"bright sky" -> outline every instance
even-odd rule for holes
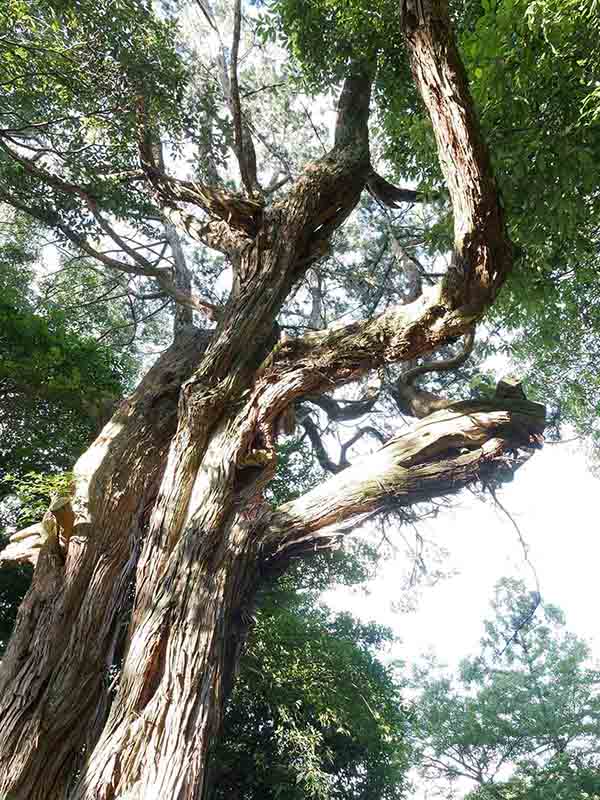
[[[456,569],[460,573],[423,590],[418,609],[411,613],[394,613],[391,605],[399,600],[398,574],[404,566],[400,560],[389,560],[369,587],[369,596],[344,588],[328,594],[323,599],[335,610],[347,610],[365,620],[374,620],[389,625],[402,640],[392,654],[410,662],[431,648],[440,660],[453,667],[463,656],[477,651],[483,619],[491,614],[489,606],[495,582],[503,576],[523,577],[529,589],[536,590],[535,580],[527,563],[517,534],[507,517],[490,503],[484,504],[465,493],[454,510],[440,514],[437,520],[423,525],[423,533],[436,539],[451,552],[442,566],[445,570]],[[529,548],[529,557],[538,575],[543,601],[559,606],[565,612],[568,629],[591,642],[595,659],[600,659],[600,582],[598,575],[600,560],[600,538],[598,534],[598,502],[600,498],[600,481],[590,474],[583,454],[568,444],[546,444],[498,494],[500,501],[516,521]]]

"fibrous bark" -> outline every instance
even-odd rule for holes
[[[168,445],[175,429],[180,386],[207,345],[208,336],[199,331],[177,342],[151,369],[134,394],[120,405],[119,409],[75,467],[77,490],[72,502],[77,514],[67,553],[47,544],[37,548],[39,532],[12,545],[22,545],[17,555],[40,552],[33,583],[19,611],[15,630],[1,665],[0,676],[0,795],[31,800],[61,797],[84,745],[92,747],[105,718],[111,667],[127,615],[140,545],[164,466]]]

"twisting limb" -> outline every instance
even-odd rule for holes
[[[433,124],[440,158],[448,184],[454,212],[455,247],[451,266],[438,285],[426,289],[416,301],[387,311],[373,320],[351,324],[342,329],[307,335],[274,353],[272,365],[279,363],[280,370],[292,369],[295,361],[307,394],[324,391],[348,381],[384,364],[409,360],[433,351],[453,337],[466,334],[493,301],[512,265],[512,249],[506,230],[501,206],[488,152],[482,139],[478,122],[450,25],[446,3],[440,0],[417,3],[406,0],[402,3],[405,34],[414,77]],[[336,130],[336,143],[342,148],[350,139],[348,122],[357,116],[341,114]],[[340,100],[340,111],[348,108],[354,83],[349,81]],[[339,200],[332,213],[340,209]]]
[[[330,457],[324,445],[321,437],[321,433],[308,412],[302,416],[298,416],[299,424],[304,428],[305,432],[309,439],[316,457],[323,470],[336,474],[350,466],[347,456],[348,450],[358,441],[366,435],[372,436],[378,440],[380,444],[384,444],[385,438],[382,433],[372,426],[362,426],[346,441],[341,445],[340,452],[340,458],[338,463],[334,462]]]
[[[418,365],[405,372],[401,377],[402,382],[412,384],[417,377],[427,374],[433,371],[440,372],[450,371],[457,368],[467,361],[471,354],[474,346],[475,338],[475,327],[465,335],[463,349],[453,356],[447,359],[443,359]]]
[[[369,167],[369,141],[368,124],[372,77],[372,65],[360,63],[353,63],[345,80],[338,103],[334,143],[332,150],[319,160],[307,166],[294,182],[286,196],[274,207],[283,219],[294,221],[289,227],[290,239],[297,243],[299,277],[317,260],[322,257],[329,247],[328,241],[333,232],[339,228],[355,207],[363,190]]]
[[[336,463],[330,458],[324,445],[318,427],[308,413],[303,416],[298,418],[299,423],[304,429],[311,443],[313,451],[322,469],[327,472],[335,474],[342,470],[342,466]]]
[[[377,401],[379,397],[381,388],[381,381],[378,375],[377,381],[369,384],[363,397],[357,400],[342,400],[338,401],[326,394],[305,396],[304,400],[316,405],[323,410],[331,421],[347,421],[354,420],[370,412]]]
[[[409,505],[443,494],[451,494],[485,475],[519,468],[530,450],[538,446],[538,439],[545,426],[544,406],[524,400],[498,398],[490,401],[457,403],[416,423],[411,430],[388,441],[379,451],[360,460],[339,474],[297,499],[281,506],[262,521],[265,526],[263,547],[267,559],[288,558],[289,554],[310,549],[322,535],[330,537],[340,524],[359,515]]]
[[[413,385],[417,377],[433,372],[441,372],[453,370],[462,365],[469,357],[473,349],[475,338],[475,332],[473,328],[465,337],[464,347],[460,352],[450,358],[433,362],[429,362],[413,367],[400,376],[389,392],[396,402],[401,413],[421,419],[434,411],[450,406],[452,402]]]

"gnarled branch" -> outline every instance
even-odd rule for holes
[[[311,549],[321,536],[331,537],[333,531],[343,522],[374,511],[406,506],[444,494],[452,494],[480,478],[506,478],[527,459],[532,449],[538,446],[545,424],[544,406],[524,400],[498,398],[490,401],[457,403],[418,422],[407,432],[391,439],[383,447],[299,498],[277,508],[266,521],[264,549],[268,559],[287,558],[292,553]]]
[[[422,418],[436,411],[451,405],[451,401],[414,386],[414,382],[417,377],[433,372],[441,372],[453,370],[462,365],[469,357],[473,349],[475,338],[475,333],[474,329],[466,335],[463,349],[455,355],[447,359],[429,362],[413,367],[400,376],[390,391],[399,408],[400,412],[407,415]]]
[[[178,179],[168,175],[158,167],[154,158],[151,138],[148,130],[144,97],[140,96],[137,101],[138,131],[138,145],[141,164],[145,174],[154,188],[156,195],[162,206],[178,208],[180,203],[189,203],[202,209],[210,215],[226,222],[232,229],[241,231],[251,236],[255,235],[258,229],[264,206],[263,202],[245,198],[229,193],[219,188],[207,186],[199,182]]]

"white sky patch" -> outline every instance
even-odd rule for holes
[[[433,650],[441,661],[453,669],[464,656],[477,652],[483,629],[482,621],[491,614],[490,604],[496,582],[503,576],[521,577],[532,591],[536,589],[535,579],[527,563],[517,534],[505,514],[491,503],[484,504],[465,492],[454,509],[442,512],[436,520],[422,523],[422,533],[444,545],[451,554],[442,566],[445,570],[456,569],[458,574],[423,590],[417,611],[403,614],[393,611],[393,605],[401,600],[398,576],[406,567],[401,556],[382,565],[378,575],[368,586],[369,593],[343,588],[324,594],[323,600],[336,611],[347,611],[364,620],[373,620],[390,626],[402,641],[385,656],[413,662],[423,653]],[[595,503],[600,496],[600,481],[590,474],[583,454],[564,444],[548,444],[516,474],[514,482],[498,492],[499,500],[516,521],[529,548],[529,559],[537,572],[543,601],[560,606],[566,614],[567,629],[590,641],[594,659],[600,659],[600,582],[597,577],[600,560],[600,539],[598,535],[598,513]]]

